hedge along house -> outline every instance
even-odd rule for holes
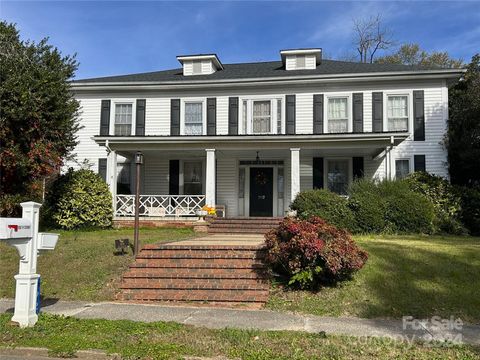
[[[79,80],[72,83],[72,88],[81,105],[79,143],[76,149],[76,161],[66,165],[74,166],[87,159],[108,183],[114,198],[115,215],[119,220],[133,217],[134,189],[134,154],[140,150],[145,157],[141,182],[141,217],[154,219],[194,217],[204,204],[224,208],[226,217],[282,217],[299,191],[315,188],[327,188],[342,195],[355,177],[386,179],[402,177],[412,171],[424,170],[447,178],[446,152],[442,145],[448,118],[448,82],[459,78],[463,70],[382,64],[365,64],[322,59],[321,49],[281,50],[281,61],[223,64],[215,54],[177,56],[182,68],[155,72]]]

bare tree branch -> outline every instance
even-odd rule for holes
[[[371,17],[367,19],[353,19],[353,29],[355,33],[354,42],[361,62],[365,63],[369,62],[372,63],[378,50],[385,50],[394,45],[391,33],[387,28],[383,26],[381,17],[378,13],[375,17]]]

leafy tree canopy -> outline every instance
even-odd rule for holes
[[[69,88],[69,80],[72,79],[78,66],[75,56],[63,56],[58,49],[49,44],[46,38],[37,43],[20,39],[19,32],[13,24],[0,21],[0,194],[0,198],[26,195],[32,198],[39,194],[41,180],[57,171],[76,144],[76,132],[79,128],[77,116],[79,107]],[[0,200],[0,213],[2,208]]]
[[[408,44],[408,43],[400,46],[398,50],[392,54],[377,58],[374,62],[379,63],[389,63],[393,64],[416,65],[445,68],[459,68],[463,66],[463,60],[451,58],[447,52],[442,52],[434,51],[430,53],[420,48],[419,44]]]
[[[476,54],[468,66],[466,72],[460,81],[449,89],[449,127],[446,139],[446,144],[448,151],[449,170],[452,182],[456,184],[469,186],[476,185],[480,185],[480,54]]]

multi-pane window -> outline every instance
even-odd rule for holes
[[[247,134],[247,124],[248,104],[247,100],[243,100],[242,105],[242,132],[243,134]]]
[[[184,162],[184,174],[183,172],[184,187],[183,191],[184,195],[197,195],[202,194],[203,185],[202,184],[202,162],[200,161],[190,162]]]
[[[389,131],[408,131],[408,96],[404,95],[395,95],[393,96],[388,96],[387,101],[387,116],[388,122],[387,126]]]
[[[327,185],[329,190],[336,193],[344,195],[348,192],[347,191],[349,180],[349,164],[348,160],[327,160]]]
[[[189,102],[185,104],[185,118],[184,135],[202,135],[203,131],[203,115],[202,102]]]
[[[277,186],[278,194],[278,199],[283,199],[284,197],[284,169],[283,167],[279,167],[278,170]]]
[[[410,172],[410,167],[409,160],[407,159],[400,159],[395,161],[395,175],[396,179],[402,179],[406,177]]]
[[[253,104],[252,130],[253,133],[271,133],[271,101],[254,101]]]
[[[115,104],[115,111],[114,134],[116,135],[123,136],[127,136],[131,135],[132,127],[132,104]]]
[[[343,133],[348,131],[348,97],[336,97],[334,98],[328,98],[328,110],[327,114],[328,132],[331,133]]]
[[[238,197],[243,199],[245,195],[245,167],[240,167],[239,170],[239,190]]]

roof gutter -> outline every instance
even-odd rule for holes
[[[252,78],[234,79],[201,80],[173,81],[156,82],[150,81],[128,82],[87,82],[81,83],[71,82],[72,90],[96,90],[117,89],[142,90],[199,88],[207,86],[212,87],[240,86],[261,85],[303,84],[330,83],[335,82],[385,80],[414,80],[437,79],[448,79],[457,78],[464,73],[467,69],[443,69],[441,70],[432,70],[405,72],[394,72],[347,74],[317,75],[280,77]]]

